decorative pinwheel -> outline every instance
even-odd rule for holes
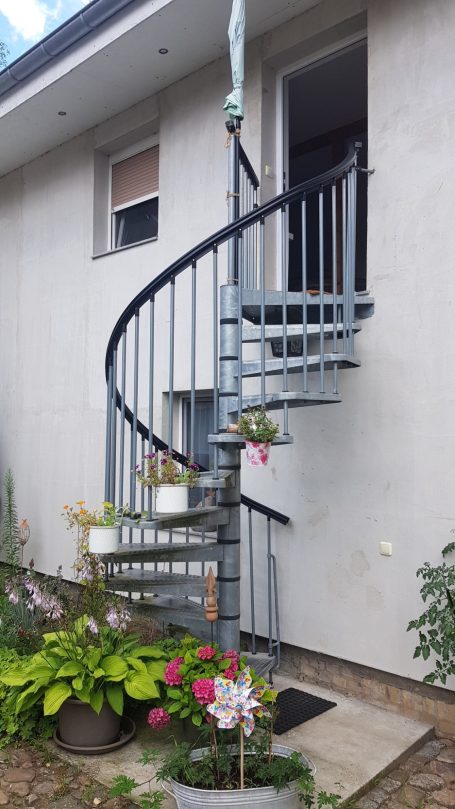
[[[263,717],[261,716],[271,717],[270,712],[258,701],[266,691],[266,687],[252,687],[252,680],[249,667],[246,667],[235,682],[217,675],[214,681],[215,689],[215,701],[207,707],[207,711],[217,719],[217,726],[221,729],[232,729],[238,724],[242,727],[246,737],[250,736],[255,726],[254,716]]]

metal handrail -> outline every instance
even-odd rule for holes
[[[239,141],[239,158],[240,162],[247,174],[252,184],[256,190],[258,189],[260,184],[257,176],[247,155],[241,143]]]
[[[335,180],[341,177],[355,165],[357,150],[355,146],[351,144],[347,156],[337,166],[278,195],[234,222],[228,224],[200,243],[171,264],[152,281],[133,299],[120,316],[111,334],[106,352],[105,371],[108,380],[108,369],[112,353],[119,341],[124,328],[134,316],[137,309],[149,301],[151,297],[193,264],[212,251],[214,247],[223,244],[241,231],[255,224],[288,204],[300,199],[308,193],[329,185]]]

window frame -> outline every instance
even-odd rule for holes
[[[154,198],[159,198],[159,191],[139,197],[126,203],[112,207],[112,169],[114,165],[158,145],[160,141],[157,133],[132,145],[121,150],[117,151],[109,156],[108,197],[108,252],[113,252],[158,239],[158,234],[129,244],[118,247],[115,244],[115,215],[122,211],[140,204]]]

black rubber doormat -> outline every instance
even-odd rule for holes
[[[274,734],[279,735],[337,706],[335,703],[294,688],[288,688],[278,693],[277,700],[278,715],[275,723]]]

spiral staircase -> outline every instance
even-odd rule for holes
[[[335,168],[257,206],[258,180],[239,141],[239,130],[232,129],[229,153],[229,189],[230,223],[185,254],[153,279],[124,310],[111,334],[106,355],[107,404],[105,498],[119,506],[127,502],[135,518],[124,519],[119,552],[105,558],[107,588],[127,595],[134,609],[166,625],[186,626],[200,637],[217,640],[223,648],[240,648],[240,630],[246,630],[255,667],[264,673],[279,664],[280,634],[277,559],[272,550],[272,526],[289,522],[289,517],[240,493],[243,437],[227,430],[250,405],[280,411],[280,433],[272,443],[283,446],[293,442],[289,427],[290,409],[341,402],[337,371],[360,366],[353,348],[360,320],[372,313],[373,301],[367,294],[355,292],[357,197],[357,145],[352,145],[346,158]],[[194,453],[197,397],[199,390],[210,391],[212,428],[207,440],[213,448],[211,468],[202,472],[200,504],[182,514],[154,513],[151,495],[136,485],[135,469],[147,453],[171,448],[176,462],[186,465],[186,449]],[[289,206],[298,206],[301,220],[301,292],[288,292],[289,244]],[[216,571],[218,621],[209,624],[205,618],[206,578],[208,564]],[[266,595],[260,587],[261,617],[266,607],[267,651],[259,656],[257,640],[257,575],[266,583]],[[186,447],[180,442],[182,392],[186,394],[189,412]],[[318,255],[318,289],[308,290],[308,260]],[[307,218],[308,205],[319,212],[316,225]],[[240,609],[241,572],[248,585],[242,589],[242,617]],[[203,491],[217,492],[215,502],[206,498]]]

